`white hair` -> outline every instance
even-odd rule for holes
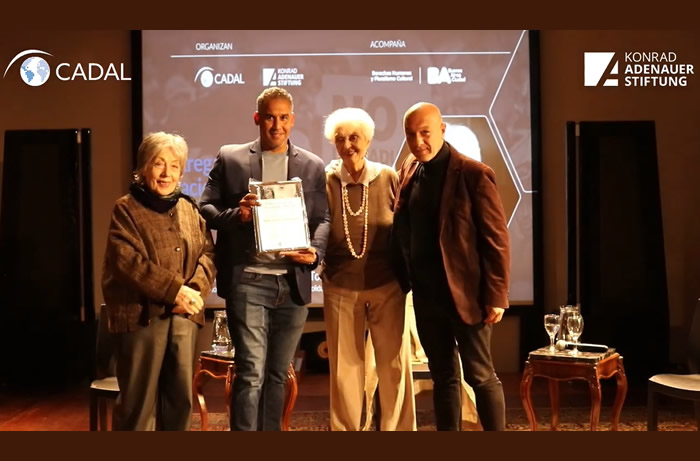
[[[336,132],[339,126],[349,124],[358,125],[362,133],[367,140],[371,141],[373,137],[375,129],[375,124],[372,118],[367,112],[359,108],[347,107],[336,110],[327,116],[324,127],[324,136],[333,144]]]
[[[162,132],[150,132],[143,140],[138,148],[137,157],[137,165],[134,174],[134,179],[138,182],[142,182],[146,172],[147,168],[149,168],[158,154],[165,149],[171,149],[175,155],[180,165],[181,174],[184,172],[188,155],[188,147],[184,138],[177,134]]]

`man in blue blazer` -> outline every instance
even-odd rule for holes
[[[230,430],[280,430],[287,371],[300,338],[308,311],[305,306],[311,300],[311,272],[323,258],[329,231],[324,165],[323,161],[311,152],[292,145],[288,137],[294,124],[293,101],[291,94],[282,88],[270,87],[258,96],[254,122],[259,127],[260,138],[245,144],[221,146],[201,199],[200,208],[209,226],[217,231],[215,261],[218,270],[217,279],[218,295],[225,299],[228,319],[236,354],[236,369],[231,406]],[[259,205],[258,196],[249,192],[249,179],[268,181],[286,180],[297,177],[301,179],[312,245],[307,249],[269,254],[257,254],[251,208]]]

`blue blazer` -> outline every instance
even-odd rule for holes
[[[250,143],[225,145],[220,149],[200,200],[200,209],[209,227],[216,230],[215,262],[217,269],[217,291],[220,297],[226,298],[231,296],[252,253],[256,252],[253,222],[240,222],[239,202],[248,192],[249,179],[262,180],[262,151],[259,140]],[[300,306],[311,302],[311,272],[323,258],[327,244],[330,227],[325,182],[325,165],[317,155],[289,143],[288,178],[301,177],[312,245],[316,250],[317,258],[313,265],[295,264],[294,276],[290,277],[291,299]]]

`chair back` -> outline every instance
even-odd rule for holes
[[[116,375],[116,365],[114,337],[108,330],[108,317],[105,304],[102,304],[99,315],[97,336],[96,345],[96,375],[97,379],[114,376]]]
[[[690,373],[700,373],[700,299],[698,299],[695,308],[691,321],[691,325],[689,333],[688,348],[688,364]]]

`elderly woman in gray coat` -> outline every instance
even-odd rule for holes
[[[120,392],[114,411],[113,426],[115,430],[189,430],[192,410],[192,384],[197,329],[204,324],[204,299],[212,289],[215,273],[212,238],[194,200],[180,192],[179,183],[186,165],[188,149],[185,140],[180,136],[159,132],[148,134],[139,147],[135,177],[128,194],[118,199],[113,208],[105,257],[102,283],[106,309],[109,330],[116,346],[117,376]]]

